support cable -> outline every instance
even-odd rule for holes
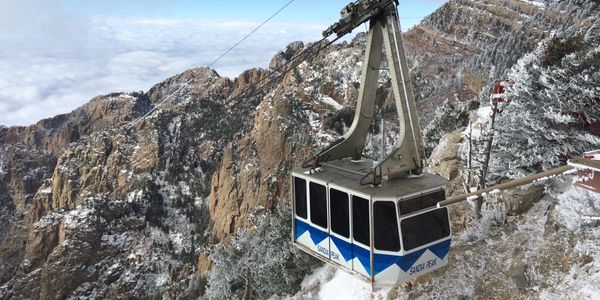
[[[239,41],[231,47],[221,55],[209,64],[207,67],[210,68],[243,42],[267,23],[276,16],[296,0],[290,0],[282,7],[274,13],[253,30],[247,34]],[[166,97],[145,114],[132,122],[128,125],[128,129],[133,126],[150,115],[165,103],[171,99],[194,79],[193,76],[185,82],[177,89]]]
[[[239,99],[243,96],[247,96],[251,97],[256,95],[264,89],[270,84],[276,80],[281,78],[288,73],[294,69],[300,64],[304,61],[309,60],[317,56],[321,51],[340,39],[341,36],[328,42],[322,46],[312,53],[308,53],[308,55],[305,59],[301,59],[304,54],[316,46],[321,45],[323,41],[326,41],[326,38],[324,38],[310,46],[310,47],[302,51],[291,59],[286,63],[272,71],[268,74],[243,90],[237,95],[228,100],[223,103],[224,107],[228,105],[235,100]],[[276,73],[281,71],[281,73],[277,76],[268,81],[264,84],[260,86],[260,88],[251,95],[245,94],[257,86],[271,76]],[[290,68],[283,68],[291,64]]]

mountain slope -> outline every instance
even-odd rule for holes
[[[208,259],[213,245],[223,241],[223,248],[238,231],[253,228],[252,218],[259,208],[274,209],[289,200],[289,171],[342,134],[351,123],[352,108],[360,86],[359,78],[364,50],[364,35],[358,35],[354,41],[333,46],[256,95],[227,100],[266,75],[266,70],[248,70],[232,81],[207,68],[193,69],[168,79],[144,93],[120,93],[97,97],[77,110],[27,127],[0,128],[0,298],[126,297],[192,297],[202,293],[212,264]],[[480,62],[500,65],[499,45],[517,32],[533,32],[523,54],[549,33],[531,20],[549,20],[552,29],[560,21],[575,20],[577,2],[542,7],[537,1],[451,1],[404,36],[423,123],[444,99],[467,101],[475,98],[488,81],[483,74],[488,66],[474,67]],[[271,69],[281,64],[308,45],[296,42],[274,56]],[[377,103],[390,103],[388,73],[382,72]],[[178,90],[173,99],[139,122],[131,122],[148,112],[167,96]],[[504,61],[505,67],[497,67],[498,75],[519,59],[520,52]]]
[[[448,2],[431,15],[425,18],[423,22],[405,34],[406,47],[414,66],[412,74],[415,87],[415,94],[421,118],[421,127],[426,127],[424,121],[432,117],[436,107],[446,100],[464,102],[470,101],[488,81],[488,72],[483,73],[478,65],[470,62],[481,56],[488,57],[484,54],[501,39],[513,35],[515,30],[532,19],[543,11],[544,5],[534,1],[464,0],[454,0]],[[542,36],[537,36],[538,42]]]
[[[22,204],[7,212],[14,221],[8,228],[9,233],[2,241],[3,250],[0,255],[3,273],[1,291],[4,296],[54,298],[70,295],[95,295],[100,298],[121,295],[139,296],[165,292],[172,280],[174,295],[179,293],[177,285],[181,280],[188,282],[197,261],[196,246],[204,243],[204,231],[209,222],[205,202],[210,182],[209,175],[219,162],[221,150],[231,136],[246,123],[238,115],[249,116],[253,106],[252,101],[240,106],[239,115],[229,114],[229,118],[217,117],[226,115],[220,101],[233,90],[233,84],[211,70],[202,68],[188,71],[155,87],[142,97],[124,95],[100,97],[81,109],[59,119],[63,120],[75,118],[98,102],[109,107],[122,101],[133,103],[142,99],[157,99],[161,93],[176,89],[192,76],[193,80],[177,94],[176,105],[166,107],[149,118],[130,127],[112,123],[109,128],[80,137],[66,146],[56,159],[53,152],[61,144],[51,145],[47,151],[30,152],[30,159],[42,164],[40,152],[52,158],[45,169],[46,175],[37,176],[23,202],[16,177],[1,176],[8,189],[5,201]],[[28,138],[20,143],[4,144],[3,165],[14,164],[11,153],[20,148],[39,147],[39,142],[27,146]],[[116,105],[115,110],[130,120],[144,112],[128,113]],[[62,128],[73,129],[73,125],[57,122],[56,135],[64,134]],[[102,126],[102,120],[88,126]],[[157,265],[158,260],[171,263]],[[198,135],[186,135],[189,131]]]

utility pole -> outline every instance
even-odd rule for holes
[[[472,140],[472,124],[470,120],[469,123],[469,132],[467,137],[468,139],[468,148],[467,169],[467,177],[465,181],[463,182],[463,186],[465,190],[465,193],[469,193],[471,192],[470,188],[470,184],[472,179],[472,173],[473,169],[472,162],[472,145],[473,147]]]
[[[477,190],[482,190],[486,188],[487,183],[486,179],[489,167],[489,163],[491,155],[491,151],[494,137],[494,130],[495,120],[497,112],[497,103],[494,103],[492,107],[491,125],[489,130],[488,135],[485,146],[484,155],[485,155],[483,163],[480,170],[479,179]],[[475,201],[475,208],[476,218],[479,219],[481,218],[481,210],[483,203],[483,196],[479,196]]]
[[[489,169],[489,165],[494,138],[495,130],[495,122],[497,114],[503,113],[503,109],[498,107],[501,104],[507,104],[511,102],[511,99],[505,98],[503,94],[505,93],[507,84],[512,83],[512,81],[500,81],[494,85],[492,90],[491,101],[492,109],[491,120],[484,151],[484,159],[479,174],[479,180],[477,190],[484,190],[487,186],[487,177]],[[483,196],[479,195],[475,201],[475,214],[477,219],[481,219],[481,211],[483,203]]]

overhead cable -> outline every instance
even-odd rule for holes
[[[329,41],[325,44],[318,48],[315,52],[311,53],[309,51],[315,47],[322,44],[322,42],[326,41],[326,38],[321,39],[320,41],[316,42],[309,47],[297,54],[284,64],[273,70],[268,74],[254,83],[247,87],[239,93],[231,98],[224,102],[225,107],[226,106],[235,100],[240,98],[243,96],[248,96],[245,94],[252,89],[256,87],[262,82],[276,73],[282,71],[278,76],[274,77],[261,86],[258,90],[253,93],[255,95],[262,91],[263,89],[276,80],[281,78],[292,70],[304,61],[316,57],[321,51],[341,38],[341,36]],[[305,59],[301,59],[307,51],[309,56],[305,57]],[[288,68],[283,68],[289,65],[292,65]]]
[[[283,6],[263,22],[250,32],[243,37],[242,39],[232,46],[220,56],[210,63],[207,67],[210,68],[235,48],[245,41],[249,37],[261,28],[268,22],[276,16],[296,0],[290,0]],[[150,115],[165,103],[171,99],[194,79],[193,76],[185,82],[177,89],[166,97],[151,109],[147,113],[135,120],[130,123],[129,128],[136,124]]]

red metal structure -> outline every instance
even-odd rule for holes
[[[494,107],[496,113],[501,113],[504,109],[505,106],[511,102],[511,99],[506,97],[504,94],[506,93],[506,88],[515,82],[512,80],[502,80],[494,84],[492,88],[491,103],[492,107]]]

